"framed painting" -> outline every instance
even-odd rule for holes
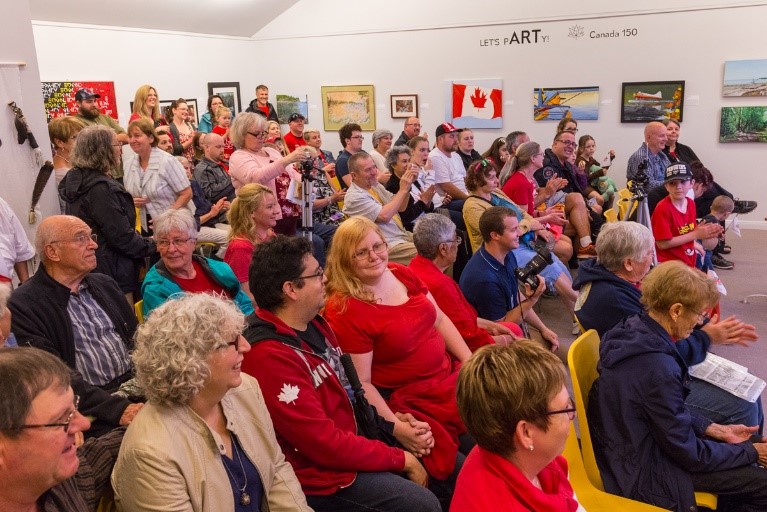
[[[452,80],[446,82],[445,119],[458,128],[503,128],[502,115],[503,111],[502,90],[502,79],[487,79],[485,80]]]
[[[299,96],[295,96],[282,94],[276,94],[275,99],[275,106],[280,123],[287,124],[289,116],[293,113],[299,113],[303,115],[305,119],[305,125],[309,126],[308,100],[306,95],[304,95],[303,100]]]
[[[719,141],[722,143],[732,143],[736,142],[751,143],[767,143],[767,106],[751,106],[747,107],[723,107],[721,112],[720,131],[720,136]]]
[[[665,119],[673,119],[682,123],[683,117],[684,93],[685,81],[657,81],[655,82],[627,82],[622,84],[621,109],[621,123],[644,123],[652,121],[661,121]]]
[[[760,60],[748,60],[726,61],[724,66],[723,89],[723,97],[760,96],[767,96],[767,59]]]
[[[406,95],[390,95],[391,113],[391,118],[399,118],[418,117],[418,96],[415,94],[410,94]]]
[[[220,96],[227,107],[232,111],[233,116],[242,112],[242,105],[240,91],[240,86],[239,82],[210,82],[207,84],[208,88],[208,96],[215,94]]]
[[[186,99],[187,104],[188,108],[188,114],[187,121],[192,124],[195,130],[197,130],[199,122],[199,114],[198,107],[196,99]]]
[[[558,121],[564,118],[573,118],[579,121],[584,120],[597,120],[599,111],[599,87],[592,87],[535,88],[533,96],[534,116],[534,121]]]
[[[360,125],[363,131],[375,131],[375,112],[374,85],[349,85],[347,86],[321,86],[321,93],[324,127],[325,131],[336,131],[346,124],[351,123],[356,123]]]

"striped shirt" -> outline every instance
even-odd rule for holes
[[[94,299],[88,288],[87,284],[83,281],[77,293],[72,293],[67,305],[67,309],[72,325],[75,349],[75,361],[77,369],[88,383],[98,386],[102,386],[123,375],[130,370],[130,360],[127,349],[109,316]]]

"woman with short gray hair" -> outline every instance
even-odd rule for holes
[[[386,185],[390,178],[390,170],[386,164],[385,159],[389,150],[392,146],[393,134],[389,129],[378,129],[371,135],[373,150],[369,154],[379,169],[378,180],[382,185]]]
[[[251,347],[241,335],[245,317],[230,301],[204,294],[192,294],[170,301],[157,309],[137,331],[134,358],[137,377],[149,400],[126,433],[112,476],[116,502],[122,510],[159,510],[184,509],[199,512],[217,510],[254,510],[261,509],[310,511],[292,467],[287,463],[279,446],[257,380],[240,372],[243,356]]]
[[[135,231],[136,215],[133,198],[120,183],[111,177],[111,170],[120,163],[122,144],[118,142],[115,132],[106,126],[97,125],[84,128],[78,135],[72,154],[73,167],[65,176],[59,186],[59,196],[66,204],[66,213],[81,218],[97,237],[98,246],[96,250],[97,265],[96,271],[114,277],[129,302],[133,303],[133,295],[139,288],[139,270],[145,257],[152,255],[156,250],[154,240],[150,237],[144,237]]]
[[[423,214],[434,211],[433,198],[435,191],[434,184],[426,188],[420,176],[413,184],[405,210],[398,213],[406,230],[413,231],[414,222]],[[400,179],[409,168],[418,168],[415,164],[411,162],[412,152],[408,146],[400,145],[392,148],[388,151],[385,162],[388,172],[392,173],[384,188],[393,194],[398,194],[400,187]]]

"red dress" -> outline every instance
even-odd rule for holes
[[[534,217],[534,204],[535,186],[522,171],[515,171],[501,189],[516,205],[526,205],[528,214]]]
[[[427,296],[428,289],[409,268],[390,262],[389,269],[407,289],[409,300],[403,304],[394,306],[367,303],[355,298],[348,298],[343,309],[341,297],[335,294],[328,299],[324,314],[344,352],[355,354],[373,353],[371,381],[375,387],[394,390],[386,402],[394,412],[411,412],[416,418],[430,423],[435,440],[435,449],[423,461],[429,474],[439,479],[446,479],[453,470],[458,446],[458,436],[466,431],[458,413],[455,392],[459,365],[453,365],[442,337],[435,328],[436,310]]]

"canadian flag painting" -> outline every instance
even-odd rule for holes
[[[450,100],[446,104],[446,116],[451,123],[460,128],[502,128],[502,79],[488,79],[486,80],[464,80],[448,82]]]

